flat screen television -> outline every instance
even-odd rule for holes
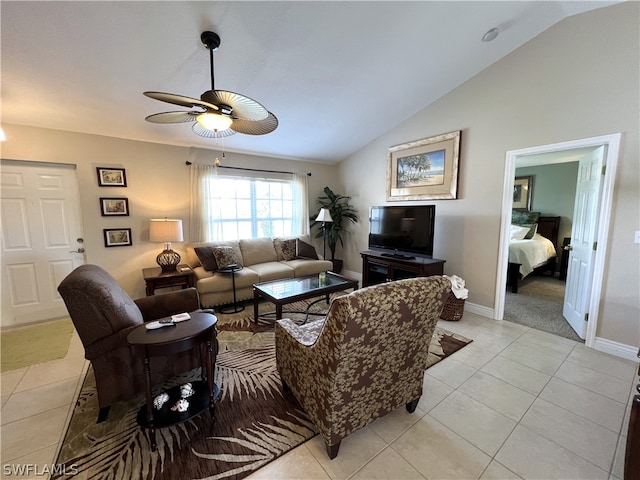
[[[415,255],[431,257],[433,253],[435,214],[435,205],[423,205],[419,206],[375,206],[370,209],[370,229],[368,243],[370,249],[384,251],[383,255],[410,258]]]

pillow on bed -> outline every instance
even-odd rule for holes
[[[511,240],[521,240],[525,239],[525,236],[529,233],[530,229],[529,227],[519,225],[515,225],[511,224],[511,229],[510,236]]]
[[[538,222],[540,216],[540,212],[520,211],[512,211],[512,224],[516,225],[533,224]]]
[[[524,227],[529,229],[524,238],[525,239],[532,239],[536,233],[537,231],[538,225],[539,224],[536,223],[532,224],[524,224],[519,226]]]

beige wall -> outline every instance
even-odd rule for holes
[[[173,249],[186,258],[185,250],[189,229],[189,169],[185,164],[186,160],[213,161],[218,152],[97,136],[30,127],[2,124],[8,140],[2,143],[1,157],[7,159],[76,164],[80,194],[83,232],[85,240],[86,262],[102,266],[116,278],[127,292],[134,297],[145,295],[141,268],[157,266],[154,258],[162,249],[162,245],[149,242],[148,223],[149,218],[167,217],[183,219],[185,243],[173,244]],[[309,200],[311,210],[317,206],[315,202],[325,185],[339,188],[335,178],[336,167],[313,163],[228,153],[225,164],[250,168],[262,168],[313,174],[309,178]],[[96,171],[97,167],[124,167],[126,171],[127,187],[98,187]],[[100,213],[99,197],[128,197],[130,217],[102,217]],[[126,228],[132,228],[132,247],[104,248],[103,228]]]
[[[639,86],[639,3],[628,2],[567,19],[553,27],[339,164],[343,184],[363,218],[367,218],[369,206],[386,203],[386,156],[388,147],[456,130],[462,130],[458,200],[422,202],[436,205],[436,231],[434,257],[446,259],[445,273],[463,276],[470,290],[469,302],[494,309],[505,157],[507,151],[619,132],[624,133],[616,178],[609,246],[606,265],[598,337],[636,347],[640,344],[639,318],[640,262],[638,245],[633,245],[633,232],[639,229]],[[368,223],[366,219],[353,229],[354,241],[348,246],[346,269],[361,271],[359,251],[366,248]],[[362,181],[362,173],[367,171],[367,182]]]

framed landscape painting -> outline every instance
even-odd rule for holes
[[[131,228],[120,228],[116,229],[103,229],[104,237],[105,247],[130,246],[132,245],[131,232]]]
[[[128,198],[100,198],[101,216],[129,216]]]
[[[403,200],[457,199],[458,168],[460,144],[460,130],[445,134],[391,147],[388,151],[387,184],[387,201]]]
[[[97,167],[98,183],[99,186],[112,187],[126,187],[127,185],[125,172],[125,168],[109,168]]]

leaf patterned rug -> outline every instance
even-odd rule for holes
[[[248,305],[244,312],[230,315],[217,314],[220,347],[215,370],[216,383],[221,386],[221,393],[216,405],[214,422],[207,411],[185,423],[156,431],[157,452],[151,451],[147,435],[136,423],[137,412],[145,403],[144,395],[138,395],[127,401],[113,405],[106,421],[96,425],[98,408],[93,371],[89,368],[56,463],[66,465],[66,472],[77,471],[76,479],[222,479],[239,480],[316,435],[315,429],[293,398],[284,394],[276,368],[273,325],[264,321],[258,325],[251,321],[253,309]],[[432,339],[430,351],[430,366],[465,346],[470,340],[438,327]],[[166,388],[199,379],[198,368],[154,389],[154,397]],[[311,311],[321,312],[328,307],[322,302],[311,307]],[[288,307],[298,310],[306,308],[305,301]],[[261,313],[270,308],[268,303],[260,305]],[[299,319],[299,314],[285,314],[288,318]]]

